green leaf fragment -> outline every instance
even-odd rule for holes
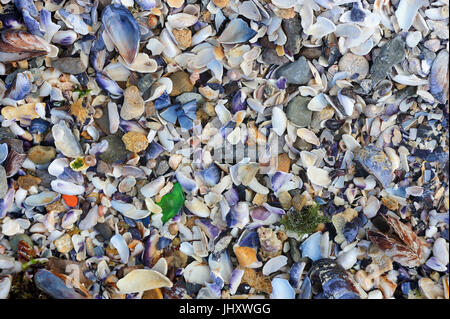
[[[185,201],[185,197],[182,189],[180,183],[175,183],[171,192],[167,194],[162,197],[160,202],[155,203],[162,208],[162,215],[163,215],[162,219],[163,223],[165,223],[176,215],[183,206]]]

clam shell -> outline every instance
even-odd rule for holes
[[[279,255],[281,256],[274,257],[268,260],[264,265],[262,271],[265,276],[267,276],[279,270],[287,264],[287,257],[282,255]]]
[[[449,69],[448,65],[449,55],[447,51],[443,48],[438,54],[433,62],[429,78],[430,92],[440,103],[444,103],[448,101],[449,83]]]
[[[223,44],[234,44],[239,43],[246,42],[255,36],[257,33],[255,30],[251,29],[245,21],[239,18],[232,20],[227,26],[217,40]]]
[[[124,277],[119,280],[116,285],[120,292],[121,293],[137,293],[142,292],[153,289],[165,287],[169,288],[173,286],[172,282],[165,276],[159,272],[154,270],[148,269],[135,269],[130,272]]]
[[[54,202],[58,199],[59,199],[60,195],[58,193],[49,191],[45,191],[38,194],[28,196],[25,200],[24,202],[26,205],[34,207],[39,206],[45,206]]]
[[[271,282],[272,288],[272,292],[270,295],[270,299],[295,299],[295,291],[290,284],[288,280],[280,278],[273,278]]]
[[[109,37],[114,44],[124,61],[130,65],[134,62],[139,50],[140,32],[139,26],[134,17],[126,7],[120,4],[114,3],[109,5],[103,10],[101,20]]]

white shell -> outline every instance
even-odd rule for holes
[[[314,184],[321,186],[327,186],[331,181],[328,171],[325,170],[320,168],[314,167],[309,167],[307,170],[307,175],[310,181]]]
[[[280,107],[273,107],[272,112],[272,126],[274,131],[278,136],[282,136],[286,129],[287,125],[287,119],[286,115]]]
[[[275,257],[267,261],[263,267],[262,271],[265,276],[267,276],[277,271],[283,267],[287,264],[287,257],[282,255]]]
[[[133,293],[142,292],[153,289],[164,287],[169,287],[169,288],[173,286],[172,282],[165,276],[159,272],[151,269],[135,269],[119,280],[116,284],[121,294],[128,293]]]

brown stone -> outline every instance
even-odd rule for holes
[[[29,190],[31,187],[36,186],[41,182],[41,179],[38,177],[36,177],[28,174],[24,176],[20,176],[18,179],[18,183],[21,188],[27,190]]]
[[[306,205],[307,201],[307,197],[301,194],[297,194],[293,197],[292,201],[292,205],[296,211],[302,211],[303,207]]]
[[[181,49],[186,49],[190,47],[192,43],[192,34],[191,30],[187,29],[173,29],[172,32],[173,36],[174,36],[177,43]]]
[[[213,0],[214,5],[215,5],[219,8],[223,8],[227,6],[229,2],[229,0]]]
[[[172,74],[168,77],[171,79],[173,84],[173,88],[170,94],[170,96],[177,96],[183,93],[192,91],[194,86],[193,85],[190,81],[189,76],[190,75],[183,71],[178,71]]]
[[[138,132],[128,132],[122,137],[122,141],[123,141],[127,150],[137,153],[142,151],[146,149],[148,145],[148,141],[146,136],[142,133]]]
[[[278,155],[277,169],[278,171],[282,171],[288,173],[289,173],[290,169],[291,161],[287,153],[283,153]]]
[[[53,159],[54,159],[56,155],[56,151],[54,147],[48,146],[43,146],[39,145],[31,148],[28,153],[28,158],[36,164],[44,164],[48,163]]]

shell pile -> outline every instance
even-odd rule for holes
[[[0,298],[226,299],[267,298],[314,299],[449,299],[449,27],[449,0],[1,0],[0,13]]]

